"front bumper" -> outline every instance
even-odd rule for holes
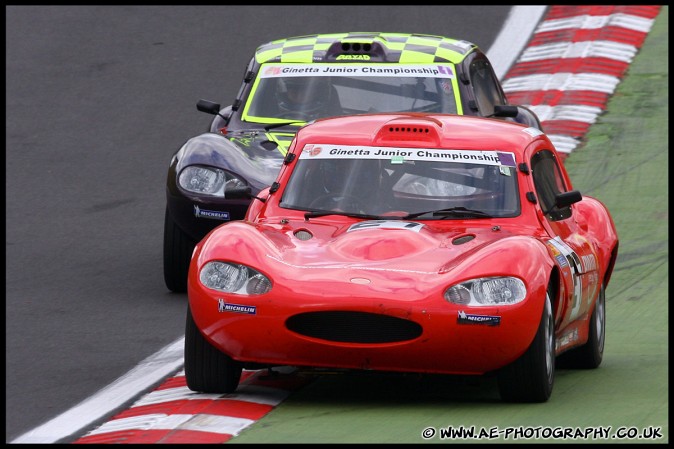
[[[448,374],[481,374],[501,368],[521,356],[533,340],[540,321],[543,301],[529,298],[517,305],[505,307],[468,307],[451,304],[444,300],[441,290],[412,300],[402,292],[385,295],[370,290],[368,286],[351,286],[349,293],[343,288],[315,286],[311,292],[298,293],[275,286],[272,292],[259,296],[225,295],[206,289],[198,283],[190,282],[188,292],[191,311],[197,325],[206,338],[216,347],[234,359],[242,362],[276,365]]]

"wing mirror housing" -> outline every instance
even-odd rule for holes
[[[219,115],[220,109],[220,104],[216,103],[206,100],[200,99],[197,103],[197,110],[213,115]]]
[[[256,199],[264,203],[266,199],[256,196],[252,194],[252,190],[250,186],[245,186],[241,187],[235,187],[225,190],[225,197],[228,199]]]
[[[518,107],[510,105],[495,105],[494,110],[493,117],[517,117],[518,113]]]
[[[542,131],[542,126],[538,117],[531,109],[520,105],[495,105],[492,117],[504,117],[513,118],[515,122],[538,129]]]
[[[582,195],[577,189],[572,191],[564,192],[560,193],[555,196],[555,206],[561,209],[569,206],[582,200]]]

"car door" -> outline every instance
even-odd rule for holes
[[[537,202],[541,212],[539,216],[550,237],[547,244],[557,261],[562,273],[563,283],[562,301],[558,304],[557,316],[558,328],[562,329],[572,322],[580,318],[586,318],[590,308],[591,302],[598,292],[599,280],[597,265],[597,255],[586,235],[587,225],[573,205],[562,207],[555,206],[555,195],[570,190],[560,167],[560,162],[553,151],[541,149],[532,155],[530,163]]]

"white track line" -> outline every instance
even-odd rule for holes
[[[126,374],[102,390],[57,417],[11,441],[12,444],[31,443],[45,444],[54,443],[71,435],[89,426],[94,422],[110,414],[115,410],[164,379],[178,371],[183,366],[184,336],[177,340],[146,359]]]
[[[494,41],[491,48],[485,52],[492,65],[499,80],[502,80],[518,56],[522,52],[547,9],[547,5],[539,6],[527,6],[513,6],[502,29]]]

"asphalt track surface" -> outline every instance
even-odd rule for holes
[[[586,194],[601,198],[612,209],[621,238],[621,257],[607,295],[609,329],[605,361],[600,370],[591,372],[559,371],[553,399],[545,405],[520,408],[498,402],[490,382],[466,383],[441,377],[421,382],[414,378],[394,376],[326,376],[288,399],[257,424],[234,439],[233,443],[423,442],[420,435],[426,426],[438,429],[444,426],[481,426],[487,428],[512,426],[580,428],[613,426],[614,431],[621,427],[638,432],[658,427],[665,437],[652,442],[668,442],[667,331],[667,184],[667,60],[667,22],[656,27],[639,57],[630,74],[612,100],[609,112],[594,126],[585,146],[568,159],[567,163],[576,187]],[[8,297],[8,340],[10,318]]]
[[[195,104],[200,97],[228,104],[237,93],[245,67],[257,44],[292,35],[360,30],[411,32],[458,36],[488,49],[509,12],[509,6],[390,6],[358,5],[336,6],[49,6],[6,6],[6,442],[78,404],[132,369],[136,364],[184,334],[186,296],[167,292],[162,278],[162,241],[166,173],[170,157],[187,139],[206,130],[211,117],[196,111]]]

